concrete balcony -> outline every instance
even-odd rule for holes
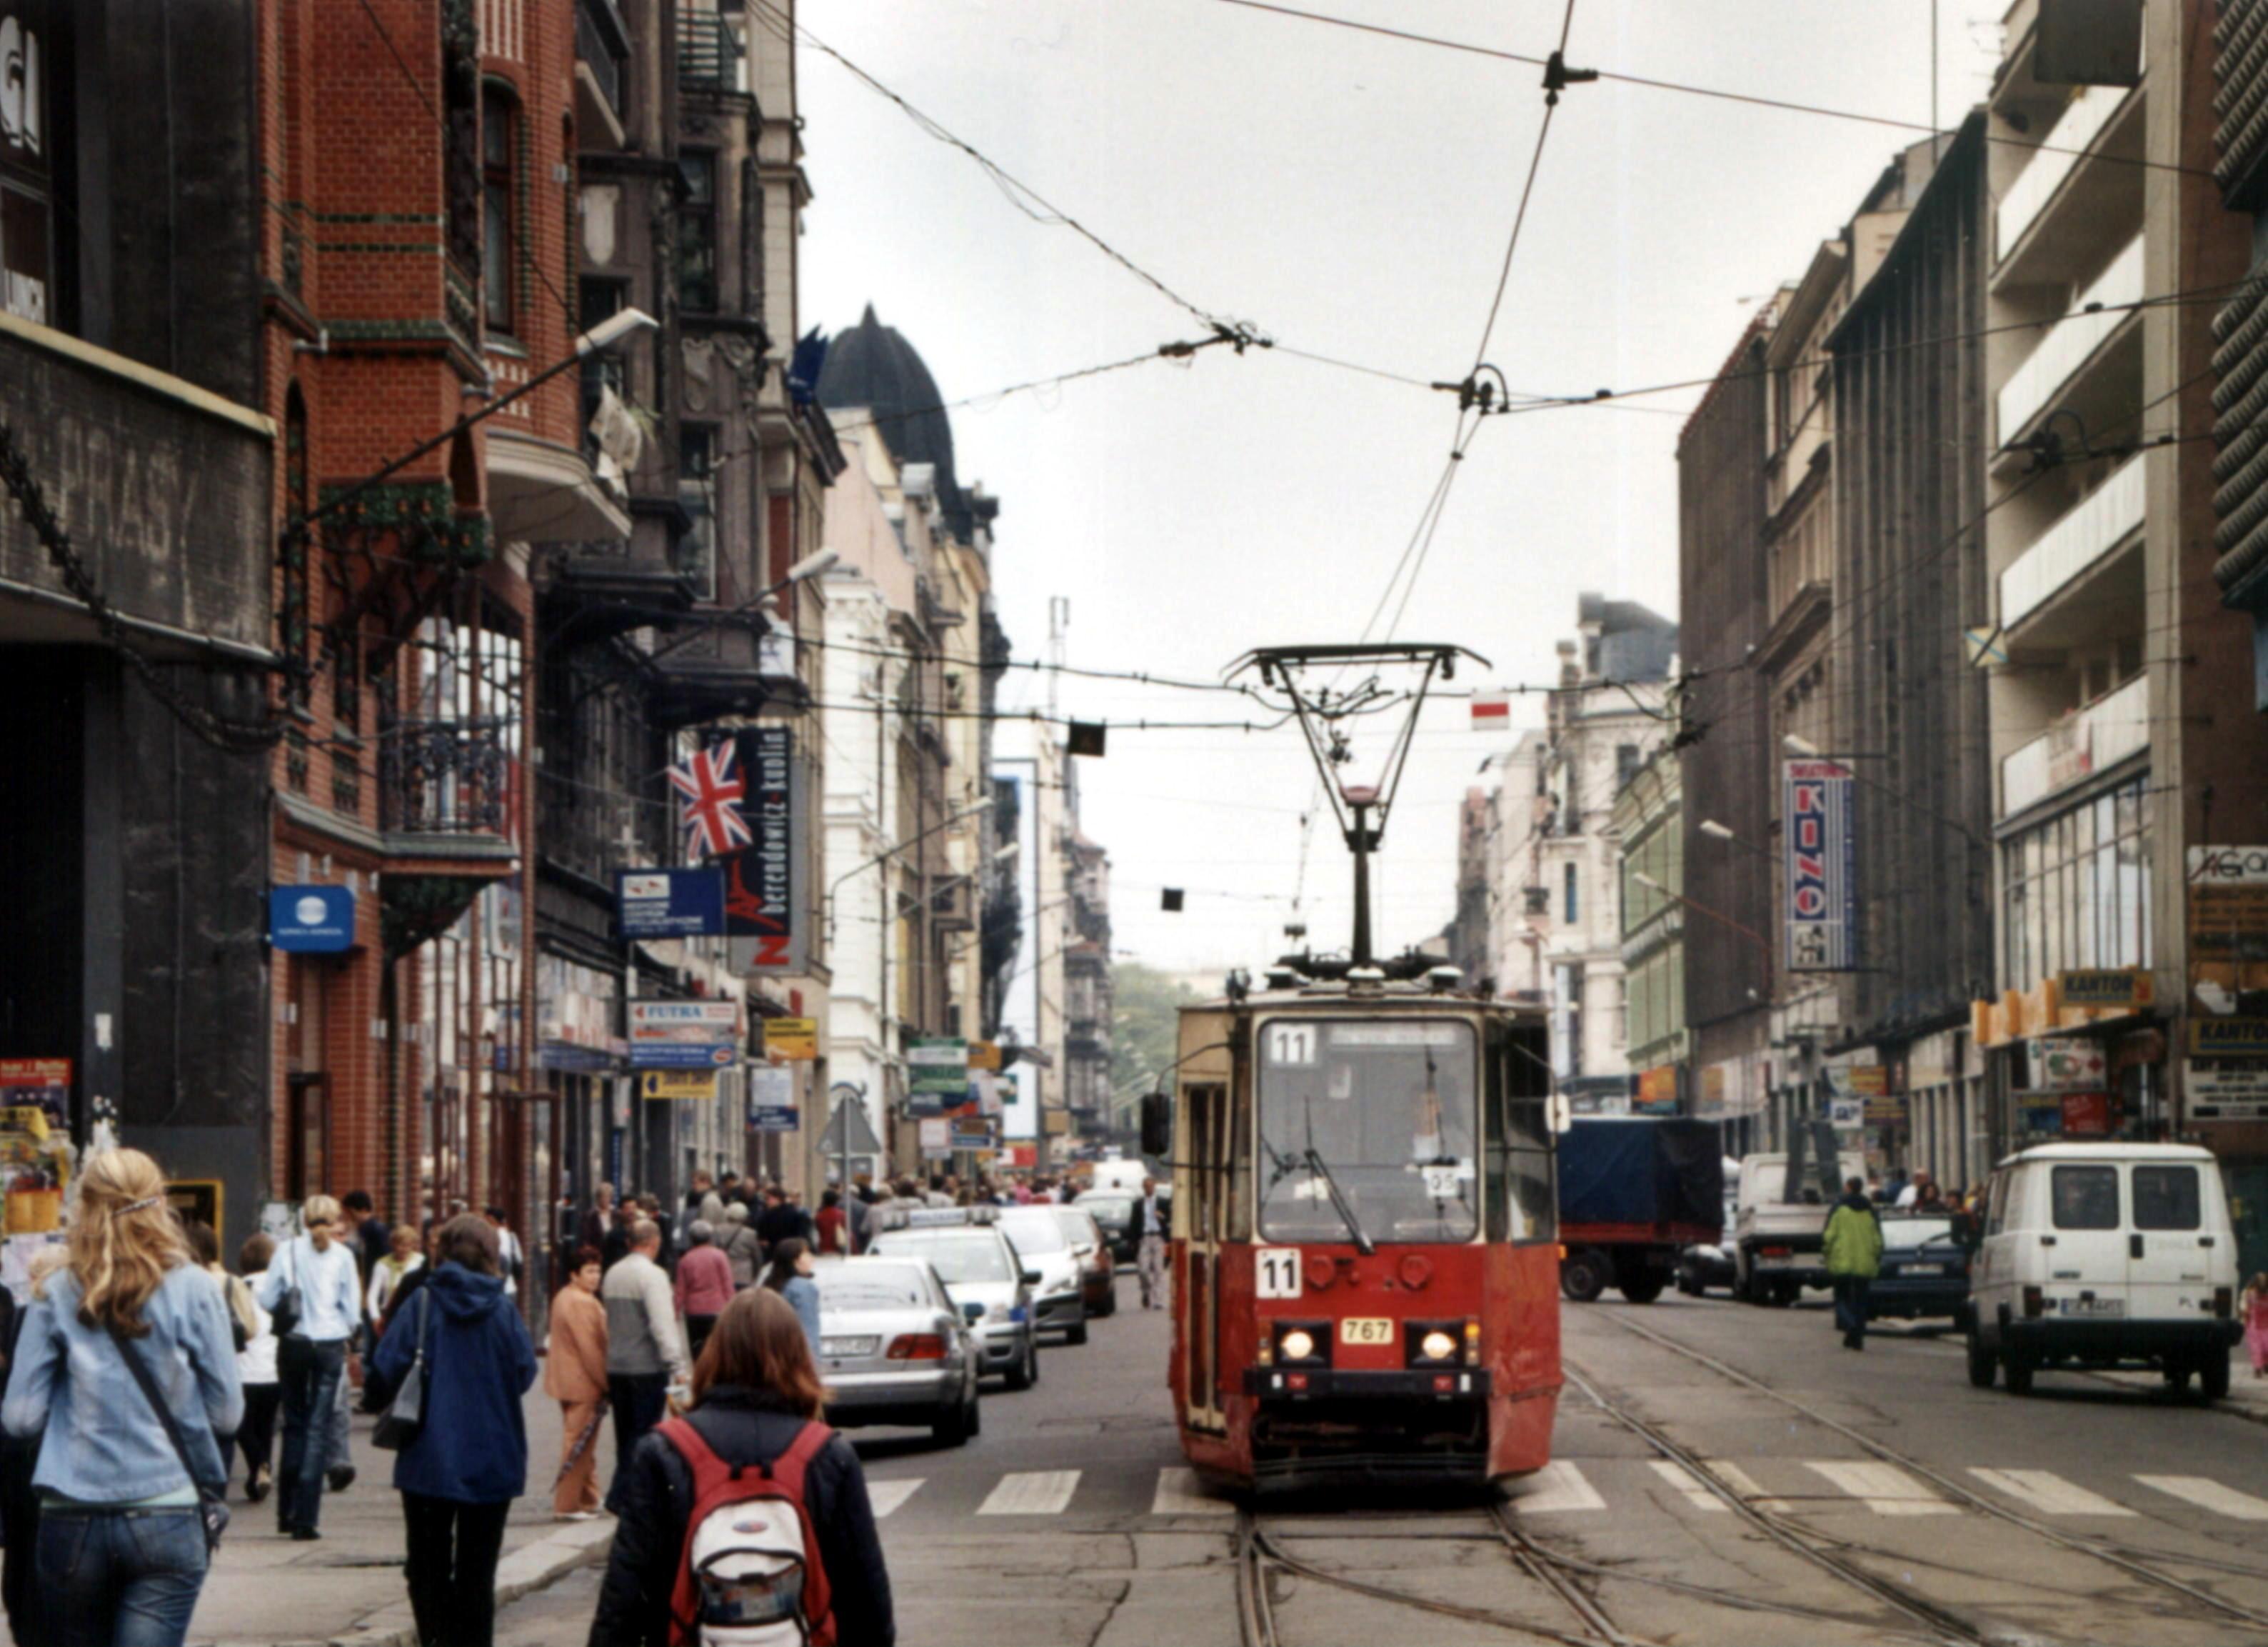
[[[2000,574],[1999,621],[2003,631],[2011,631],[2116,550],[2143,527],[2145,516],[2144,465],[2139,456],[2131,458],[2102,485],[2070,510]]]
[[[2088,705],[2071,713],[2038,736],[2011,753],[2001,762],[2001,821],[2013,818],[2150,747],[2150,702],[2147,675],[2140,675]]]
[[[1999,201],[1996,215],[1995,263],[2005,268],[2021,248],[2027,268],[2046,261],[2037,255],[2053,250],[2049,243],[2062,238],[2066,225],[2047,220],[2064,216],[2064,206],[2073,206],[2071,217],[2102,222],[2106,202],[2098,196],[2100,188],[2124,182],[2139,204],[2139,167],[2130,163],[2139,156],[2142,98],[2139,90],[2102,85],[2085,88],[2073,100]],[[2037,248],[2025,247],[2026,237],[2039,228]],[[2083,234],[2089,225],[2076,222],[2069,226]]]
[[[2055,406],[2069,385],[2100,358],[2108,357],[2114,340],[2138,331],[2136,311],[2128,307],[2143,298],[2143,240],[2138,234],[2080,295],[2071,314],[2050,329],[2031,354],[2000,388],[1997,400],[1999,440],[2003,450],[2027,432],[2034,421]]]

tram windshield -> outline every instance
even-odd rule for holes
[[[1270,1240],[1463,1243],[1479,1231],[1475,1036],[1462,1023],[1303,1018],[1270,1022],[1263,1031],[1259,1070],[1261,1234]]]

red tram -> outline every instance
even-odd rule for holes
[[[1172,1267],[1175,1317],[1170,1379],[1185,1454],[1204,1478],[1236,1489],[1356,1480],[1479,1483],[1547,1464],[1561,1375],[1552,1091],[1546,1020],[1542,1009],[1456,993],[1456,973],[1406,959],[1383,966],[1300,958],[1270,971],[1266,988],[1182,1009],[1167,1159],[1173,1163]],[[1145,1111],[1146,1148],[1164,1143],[1168,1106],[1160,1096]]]

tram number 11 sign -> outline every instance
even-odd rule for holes
[[[1262,1299],[1297,1299],[1301,1292],[1301,1254],[1297,1248],[1260,1248],[1256,1254],[1256,1296]]]

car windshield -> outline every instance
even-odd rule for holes
[[[999,1224],[1020,1254],[1054,1254],[1067,1250],[1067,1244],[1052,1212],[1047,1209],[1033,1209],[1020,1213],[1004,1215]]]
[[[920,1272],[907,1265],[821,1265],[814,1276],[821,1290],[823,1306],[831,1311],[846,1311],[898,1309],[920,1306],[932,1302]]]
[[[1916,1247],[1954,1239],[1950,1218],[1908,1217],[1883,1219],[1882,1227],[1885,1245],[1896,1247]]]
[[[1470,1026],[1460,1023],[1300,1018],[1272,1021],[1261,1037],[1260,1124],[1263,1177],[1261,1232],[1271,1240],[1356,1241],[1348,1214],[1369,1241],[1464,1242],[1479,1230],[1476,1159],[1475,1042]]]
[[[876,1242],[876,1252],[927,1258],[947,1284],[1006,1281],[1016,1278],[999,1240],[985,1234],[907,1231],[885,1234]]]

